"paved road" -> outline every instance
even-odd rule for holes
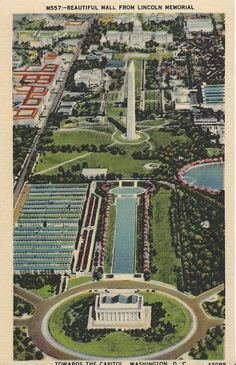
[[[196,325],[191,336],[183,343],[181,343],[173,348],[166,351],[165,354],[151,354],[142,358],[155,359],[176,359],[184,353],[188,352],[198,341],[204,337],[208,329],[217,325],[221,325],[224,321],[221,319],[216,319],[208,317],[201,307],[201,302],[223,290],[224,286],[220,285],[197,297],[193,297],[178,291],[174,288],[160,283],[151,283],[127,280],[121,281],[112,280],[110,281],[105,280],[98,282],[93,282],[76,287],[73,288],[52,298],[42,299],[31,293],[25,290],[15,286],[14,289],[15,294],[30,301],[36,308],[36,312],[31,318],[25,319],[15,319],[14,324],[18,326],[26,326],[34,344],[49,356],[58,359],[81,359],[83,355],[78,353],[76,357],[57,347],[46,339],[42,331],[42,326],[43,320],[49,310],[61,301],[75,294],[92,289],[125,289],[129,288],[136,289],[155,289],[160,292],[174,297],[178,300],[185,303],[189,308],[196,319]]]

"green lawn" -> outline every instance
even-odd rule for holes
[[[125,58],[126,53],[117,52],[113,55],[113,59],[116,60],[124,60]]]
[[[178,141],[182,143],[184,143],[190,141],[190,140],[187,136],[183,135],[177,136],[171,136],[173,135],[169,132],[164,132],[157,130],[152,130],[148,132],[151,138],[150,140],[155,146],[156,147],[165,146],[171,143],[171,142]]]
[[[136,356],[154,352],[167,348],[179,341],[187,334],[190,329],[191,323],[191,318],[186,308],[183,306],[173,298],[168,297],[155,293],[142,293],[146,304],[153,303],[160,301],[163,303],[163,308],[167,311],[166,315],[171,323],[176,326],[176,331],[171,334],[167,334],[162,340],[147,342],[141,333],[140,337],[136,335],[132,336],[126,332],[120,332],[114,331],[99,339],[93,339],[86,343],[81,341],[73,341],[71,337],[66,336],[63,332],[63,327],[65,315],[65,312],[70,313],[70,308],[82,299],[90,298],[95,294],[85,294],[79,295],[68,300],[56,309],[49,320],[49,328],[52,335],[57,341],[69,348],[88,354],[99,356],[110,356],[114,357],[125,356]],[[85,315],[86,318],[88,316],[87,309]]]
[[[158,119],[154,120],[146,120],[139,122],[137,122],[137,127],[153,126],[159,126],[165,123],[166,122],[165,119]],[[149,133],[149,131],[146,132]]]
[[[77,31],[73,30],[68,30],[67,33],[69,35],[75,35],[79,37],[81,33]]]
[[[222,343],[218,345],[217,349],[213,351],[211,351],[207,349],[206,352],[208,356],[208,360],[223,360],[225,356],[224,355],[224,342],[222,342]]]
[[[38,37],[51,37],[57,33],[57,31],[53,30],[55,31],[43,31],[41,30],[38,35]]]
[[[145,100],[157,100],[160,94],[158,90],[145,90]]]
[[[130,177],[135,172],[139,172],[144,174],[149,171],[142,166],[149,162],[154,162],[151,160],[134,160],[129,153],[123,156],[119,155],[114,155],[109,152],[103,152],[101,153],[93,153],[79,160],[64,166],[66,170],[66,168],[78,163],[82,164],[83,162],[87,162],[89,168],[108,168],[108,172],[111,173],[121,174],[126,177]],[[57,169],[47,172],[50,174],[57,174]],[[120,148],[125,149],[122,144]]]
[[[86,153],[86,151],[81,153],[75,152],[70,152],[72,153],[66,152],[59,152],[55,153],[49,152],[45,152],[45,155],[41,155],[35,168],[34,173],[35,174],[46,169],[50,168],[54,166],[72,159],[80,156]],[[48,174],[54,174],[56,170],[52,170],[48,172],[50,173]]]
[[[64,145],[68,144],[72,145],[93,144],[97,146],[101,145],[102,144],[107,144],[111,143],[111,136],[109,133],[101,132],[98,130],[83,130],[79,131],[65,131],[61,132],[59,131],[55,132],[53,136],[54,138],[54,143],[57,145]]]
[[[45,285],[41,288],[37,289],[31,289],[30,291],[44,298],[52,297],[55,293],[55,288],[54,288],[50,285]]]
[[[165,282],[169,284],[176,285],[176,275],[174,271],[174,267],[180,265],[180,259],[176,258],[174,249],[172,246],[172,241],[170,229],[169,214],[169,204],[170,191],[161,187],[159,192],[151,197],[152,212],[151,223],[151,227],[153,235],[153,241],[154,247],[156,251],[156,256],[152,256],[152,259],[157,269],[157,272],[151,275],[152,279],[161,281]]]
[[[119,93],[119,91],[109,91],[108,96],[108,100],[109,102],[113,102],[117,100]]]
[[[141,74],[142,62],[141,62],[137,60],[134,61],[135,69],[135,87],[136,91],[140,92],[141,80]]]
[[[120,52],[122,53],[116,53],[113,55],[113,59],[116,60],[125,60],[132,59],[141,60],[145,59],[152,60],[157,58],[157,56],[155,52],[148,53],[134,52],[124,53]]]
[[[126,114],[126,109],[127,108],[123,107],[114,106],[114,104],[110,102],[108,102],[107,107],[107,115],[110,117],[117,118],[121,116],[125,116]]]
[[[211,148],[207,148],[207,152],[209,157],[218,156],[222,156],[224,152],[224,150],[222,148],[212,147]]]
[[[156,54],[156,58],[159,60],[164,60],[162,61],[168,60],[172,58],[173,58],[173,51],[162,50],[158,49]]]
[[[81,127],[81,123],[78,119],[80,118],[77,118],[77,120],[70,120],[70,123],[67,122],[66,124],[65,121],[61,121],[60,124],[60,128],[64,128],[69,129],[78,127],[80,125]],[[68,121],[68,120],[69,119],[65,120]]]
[[[68,35],[68,32],[64,30],[59,30],[57,34],[59,37],[63,37]]]
[[[115,225],[116,211],[116,207],[115,205],[111,205],[110,208],[109,216],[109,220],[107,234],[106,246],[104,264],[104,270],[106,273],[110,273],[111,269],[112,261],[113,245],[114,235]]]
[[[74,165],[80,163],[87,162],[89,168],[108,168],[109,172],[118,174],[120,173],[125,177],[131,177],[134,172],[139,172],[145,174],[149,173],[144,167],[144,165],[149,162],[153,162],[153,160],[134,160],[132,157],[132,152],[142,150],[147,147],[147,143],[128,145],[126,143],[117,145],[122,149],[126,151],[126,155],[114,155],[110,152],[94,153],[90,153],[87,156],[79,158],[78,160],[66,163],[72,159],[76,158],[88,153],[86,150],[80,153],[76,152],[59,152],[55,153],[47,152],[41,155],[36,165],[34,173],[37,173],[65,162],[64,169],[70,168]],[[66,144],[76,145],[83,144],[94,144],[96,145],[112,143],[111,136],[111,129],[109,129],[107,134],[104,130],[108,127],[104,126],[105,129],[101,132],[98,130],[71,131],[65,132],[58,131],[54,133],[54,142],[59,145]],[[179,141],[183,143],[190,140],[184,135],[174,136],[169,132],[162,132],[156,129],[148,130],[150,137],[150,141],[153,145],[156,148],[167,145],[174,141]],[[49,175],[58,173],[58,168],[56,168],[44,173]],[[152,122],[157,125],[163,122],[158,120],[156,121],[147,121],[144,123],[148,123]],[[120,164],[116,164],[118,160]]]
[[[157,110],[157,101],[155,100],[145,100],[145,111],[152,112],[156,112]]]
[[[40,30],[43,23],[43,20],[36,20],[32,21],[22,25],[21,28],[21,30]]]
[[[92,276],[80,276],[82,277],[77,277],[73,278],[73,277],[69,279],[68,288],[69,289],[82,284],[92,281]]]

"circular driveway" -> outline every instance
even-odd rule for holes
[[[35,314],[31,318],[14,320],[14,325],[21,326],[27,326],[29,335],[36,346],[46,354],[56,359],[98,359],[98,357],[84,354],[71,350],[58,343],[50,334],[48,330],[48,320],[55,308],[62,304],[62,302],[71,297],[89,290],[112,289],[128,289],[149,290],[153,289],[168,296],[172,296],[189,310],[193,319],[193,324],[191,330],[183,340],[167,349],[154,353],[142,356],[142,359],[159,359],[172,360],[176,359],[196,345],[198,341],[204,337],[208,329],[215,326],[225,323],[222,319],[211,318],[207,316],[202,307],[201,303],[217,293],[223,290],[224,286],[223,284],[204,293],[197,297],[194,297],[178,291],[173,287],[157,282],[146,282],[126,280],[121,281],[113,280],[103,280],[99,282],[93,282],[75,287],[67,291],[52,298],[42,299],[30,292],[16,286],[14,288],[14,293],[31,302],[36,308]]]

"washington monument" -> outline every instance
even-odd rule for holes
[[[136,131],[135,109],[135,69],[133,59],[129,66],[128,73],[128,91],[127,112],[127,127],[126,136],[128,140],[133,140],[137,138]]]

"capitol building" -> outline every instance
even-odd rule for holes
[[[141,48],[139,49],[145,48],[147,42],[151,40],[157,43],[165,44],[173,42],[173,34],[169,33],[166,31],[154,31],[156,32],[148,31],[143,31],[142,24],[140,20],[136,18],[133,24],[133,31],[107,31],[105,35],[102,36],[101,41],[102,44],[108,42],[112,44],[116,43],[123,43],[132,48]]]
[[[114,293],[104,293],[96,296],[95,303],[94,307],[91,306],[89,312],[88,329],[111,328],[120,329],[146,329],[151,327],[151,306],[144,306],[143,297],[144,296],[133,293],[127,293],[120,294]]]

